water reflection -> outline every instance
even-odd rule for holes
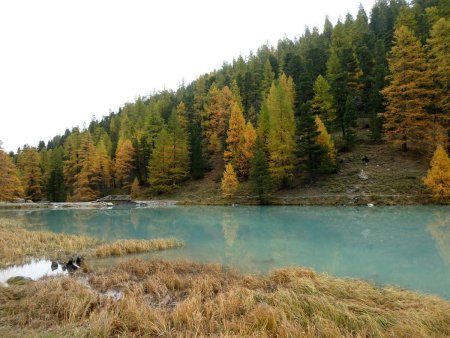
[[[181,258],[232,265],[246,272],[263,273],[273,268],[287,266],[306,266],[335,275],[368,279],[380,284],[395,284],[405,287],[437,294],[450,298],[450,207],[392,207],[380,208],[352,207],[199,207],[114,209],[110,210],[39,210],[28,213],[13,211],[0,211],[0,217],[20,218],[39,229],[76,234],[84,234],[108,241],[124,238],[146,238],[175,237],[184,241],[187,246],[179,250],[172,250],[144,255],[142,257],[173,259]]]
[[[22,265],[14,266],[4,269],[0,269],[0,284],[5,284],[10,278],[19,276],[36,280],[42,277],[47,276],[54,276],[68,274],[68,271],[62,269],[61,265],[58,265],[56,268],[52,267],[52,262],[48,260],[34,260],[29,263]]]
[[[450,215],[447,213],[439,212],[435,212],[433,221],[427,225],[427,229],[430,234],[435,241],[438,252],[444,262],[450,267]]]

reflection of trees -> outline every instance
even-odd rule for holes
[[[435,212],[433,221],[427,225],[427,230],[435,241],[438,252],[441,257],[446,264],[450,266],[450,213],[445,213]]]
[[[233,246],[233,245],[236,240],[239,228],[239,224],[231,212],[224,212],[222,216],[222,228],[224,237],[228,246]]]

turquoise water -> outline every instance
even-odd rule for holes
[[[303,265],[317,271],[339,276],[362,278],[381,285],[394,284],[402,287],[438,295],[450,299],[450,207],[294,207],[190,207],[95,210],[68,210],[0,211],[0,218],[16,218],[32,225],[36,229],[65,233],[89,235],[105,241],[127,238],[147,239],[166,237],[175,237],[186,242],[185,248],[149,254],[143,256],[169,259],[182,258],[205,262],[215,262],[234,266],[244,272],[263,273],[278,267]]]

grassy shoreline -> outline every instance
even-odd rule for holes
[[[24,285],[0,286],[0,336],[15,337],[147,337],[212,336],[285,337],[407,337],[450,337],[450,302],[437,297],[424,295],[390,286],[382,288],[361,280],[338,278],[299,267],[278,269],[261,276],[243,274],[217,264],[203,264],[184,261],[129,260],[112,267],[80,270],[70,276],[62,277],[49,277]],[[35,249],[37,255],[65,252],[82,247],[94,257],[99,247],[101,255],[124,254],[180,246],[180,242],[175,240],[167,247],[165,241],[123,241],[103,247],[89,237],[61,235],[26,230],[10,224],[0,226],[0,239],[7,230],[16,235],[15,250],[26,261]],[[0,250],[0,262],[5,262],[4,251]],[[28,238],[40,244],[29,245]]]
[[[101,258],[112,256],[116,256],[177,248],[184,246],[183,242],[174,238],[143,240],[121,240],[110,243],[105,243],[88,236],[57,234],[44,231],[30,231],[15,225],[12,221],[0,219],[0,268],[4,268],[12,265],[24,264],[34,259],[66,260],[68,256],[79,255],[88,258],[94,257]]]
[[[0,287],[0,335],[9,336],[49,336],[104,337],[130,336],[135,337],[224,336],[275,337],[382,337],[386,336],[445,337],[450,335],[450,303],[435,297],[426,296],[392,287],[380,288],[361,280],[337,278],[300,268],[277,269],[264,276],[243,275],[215,264],[201,264],[181,261],[175,262],[133,260],[111,268],[75,273],[72,277],[48,278],[24,286]]]

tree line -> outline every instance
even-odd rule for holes
[[[9,156],[0,150],[0,199],[9,200],[22,196],[30,200],[73,201],[92,200],[110,193],[138,193],[141,187],[148,187],[155,193],[166,193],[175,189],[186,179],[201,179],[207,171],[225,166],[221,189],[225,197],[232,197],[240,181],[250,180],[255,193],[264,201],[271,190],[288,186],[301,174],[309,183],[338,170],[338,151],[348,151],[359,142],[356,131],[358,118],[367,121],[373,141],[384,139],[405,151],[416,151],[428,159],[439,144],[448,160],[450,133],[449,101],[450,71],[449,58],[450,4],[448,0],[416,0],[410,4],[403,0],[379,0],[374,4],[369,18],[364,9],[360,8],[355,18],[348,14],[334,26],[326,18],[322,31],[306,28],[300,39],[281,39],[276,47],[263,46],[245,58],[241,56],[217,70],[202,76],[175,91],[164,90],[146,97],[140,97],[100,120],[94,119],[86,127],[67,130],[46,143],[41,141],[37,147],[25,146]]]

